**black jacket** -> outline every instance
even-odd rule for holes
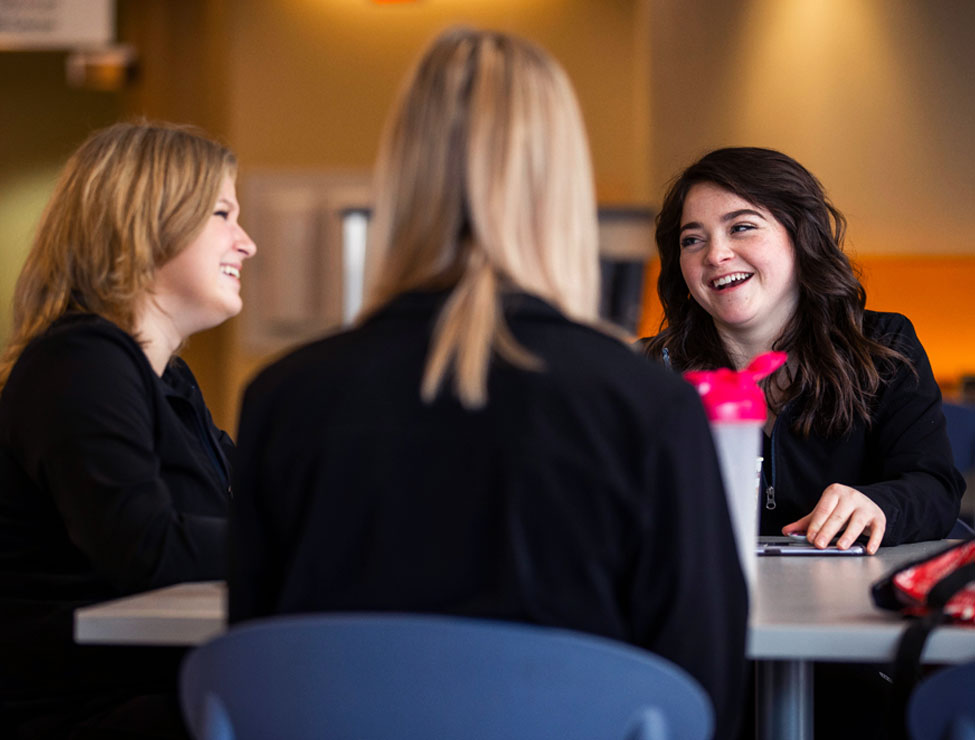
[[[678,663],[699,680],[716,704],[719,735],[735,728],[742,688],[747,600],[717,463],[702,407],[692,388],[607,336],[570,321],[541,300],[523,295],[509,296],[506,314],[516,339],[545,363],[542,373],[515,369],[498,359],[491,367],[486,408],[466,412],[448,390],[429,406],[420,401],[419,389],[433,323],[443,295],[403,295],[358,328],[307,346],[265,370],[247,390],[242,413],[231,520],[230,621],[281,613],[353,610],[393,610],[478,616],[553,625],[604,635],[643,646]]]
[[[225,572],[225,535],[231,441],[213,425],[191,372],[180,359],[174,360],[161,379],[154,373],[144,352],[131,337],[109,321],[86,313],[63,317],[24,350],[0,396],[0,704],[5,719],[24,705],[122,686],[137,687],[142,676],[155,681],[149,661],[116,659],[120,650],[76,646],[72,639],[72,612],[78,606],[182,581],[221,578]]]
[[[941,395],[927,357],[910,321],[901,314],[865,311],[864,334],[902,353],[912,362],[913,369],[901,363],[893,376],[882,386],[872,406],[870,425],[858,420],[849,434],[831,439],[815,433],[805,439],[791,430],[801,408],[796,402],[790,403],[776,419],[771,437],[765,436],[761,492],[761,534],[780,535],[782,527],[810,513],[829,484],[842,483],[863,492],[878,504],[887,518],[883,546],[946,537],[958,515],[965,482],[954,466],[941,404]]]
[[[811,512],[827,485],[839,482],[863,492],[880,506],[887,518],[883,546],[936,539],[946,536],[957,518],[966,483],[954,466],[941,403],[941,394],[925,352],[910,321],[901,314],[866,311],[864,319],[864,334],[897,350],[910,359],[917,376],[902,363],[893,377],[882,387],[872,407],[870,426],[859,420],[852,431],[841,438],[828,439],[815,434],[808,438],[798,437],[790,428],[796,417],[797,406],[787,407],[775,422],[771,438],[766,439],[763,475],[761,525],[762,534],[780,534],[783,526]]]

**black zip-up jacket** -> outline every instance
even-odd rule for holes
[[[871,425],[858,421],[851,432],[841,438],[828,439],[813,433],[808,439],[797,436],[790,428],[798,414],[795,407],[785,409],[775,421],[771,438],[766,438],[761,505],[761,530],[763,534],[781,534],[781,528],[810,512],[827,486],[835,482],[851,486],[875,501],[887,517],[883,546],[946,537],[957,518],[966,482],[955,468],[941,404],[941,394],[925,352],[910,321],[902,314],[865,311],[864,334],[901,352],[911,360],[917,376],[904,364],[880,390],[871,410]]]
[[[786,407],[776,420],[771,437],[766,436],[760,500],[761,507],[760,530],[762,534],[781,534],[782,527],[810,513],[828,485],[839,482],[861,491],[878,504],[887,518],[883,546],[946,537],[957,518],[966,483],[953,464],[939,390],[926,354],[909,320],[899,313],[864,312],[864,334],[903,353],[912,363],[914,372],[903,363],[879,391],[871,409],[870,425],[858,420],[849,434],[833,439],[813,433],[806,439],[791,431],[799,409],[794,403]]]
[[[183,361],[175,358],[161,378],[155,374],[141,346],[114,324],[90,313],[65,315],[24,350],[0,396],[0,730],[32,714],[82,711],[64,708],[161,680],[172,682],[175,674],[159,675],[152,661],[135,650],[74,645],[72,635],[72,612],[78,606],[183,581],[222,578],[225,572],[225,533],[228,498],[230,438],[215,428],[191,373]]]

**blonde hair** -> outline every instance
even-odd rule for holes
[[[170,123],[119,123],[93,133],[69,159],[42,216],[35,238],[15,287],[12,337],[0,360],[0,392],[25,346],[69,310],[92,312],[109,319],[133,334],[138,306],[149,289],[156,269],[175,257],[203,229],[226,175],[236,175],[236,159],[228,149],[193,128]]]
[[[519,367],[539,369],[542,364],[515,341],[503,320],[500,293],[509,287],[536,294],[578,320],[595,321],[598,301],[598,268],[596,211],[587,141],[578,104],[566,74],[548,54],[535,45],[503,33],[452,29],[438,37],[420,60],[385,131],[377,169],[377,194],[372,246],[385,256],[372,299],[373,309],[406,290],[450,288],[450,294],[438,318],[422,382],[421,397],[429,403],[436,395],[450,372],[455,392],[465,407],[476,408],[486,403],[487,375],[493,351]]]

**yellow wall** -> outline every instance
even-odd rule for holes
[[[642,3],[629,0],[431,0],[384,5],[365,0],[241,0],[234,6],[231,63],[230,134],[245,166],[342,167],[371,167],[383,123],[405,73],[430,39],[447,26],[458,23],[511,30],[543,45],[564,64],[576,87],[590,136],[600,197],[603,201],[649,202],[647,79],[645,62],[646,22],[638,23]]]
[[[65,54],[54,52],[1,52],[0,57],[0,347],[5,344],[10,332],[11,303],[15,280],[29,247],[35,227],[64,160],[91,129],[111,123],[120,115],[122,108],[116,95],[70,89],[65,84]]]
[[[904,0],[785,0],[652,0],[651,28],[653,192],[661,193],[670,177],[708,149],[730,145],[767,146],[785,151],[816,173],[849,221],[849,242],[857,254],[975,254],[975,147],[972,142],[975,119],[975,3]]]

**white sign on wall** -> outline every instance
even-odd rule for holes
[[[34,50],[105,46],[114,42],[115,30],[115,0],[0,0],[0,50]]]

